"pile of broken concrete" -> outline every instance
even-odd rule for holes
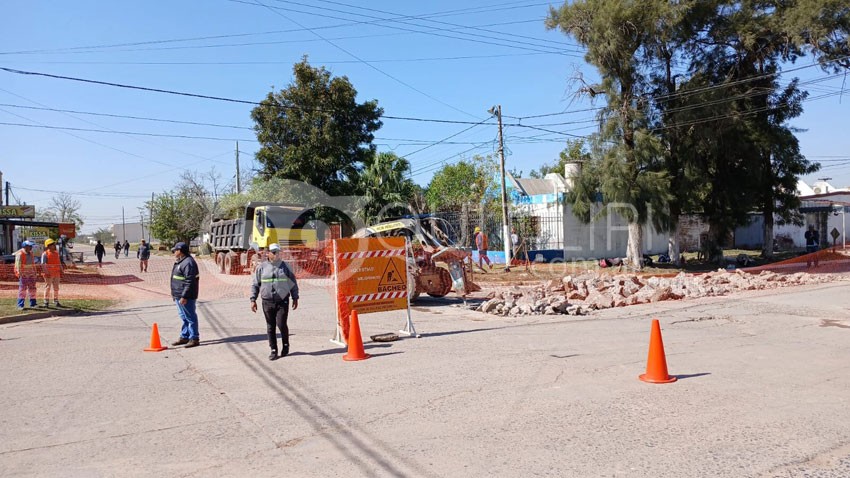
[[[722,270],[701,274],[687,274],[683,272],[673,277],[645,277],[633,274],[609,275],[590,273],[574,277],[566,276],[561,281],[553,280],[534,286],[517,286],[496,288],[476,310],[491,314],[503,316],[539,315],[583,315],[595,310],[678,299],[718,296],[741,291],[769,289],[795,285],[814,284],[842,280],[844,276],[829,274],[810,274],[801,272],[792,274],[779,274],[767,270],[755,275],[740,270],[728,271]]]

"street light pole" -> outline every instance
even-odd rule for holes
[[[502,235],[506,264],[505,262],[505,272],[510,272],[511,253],[510,234],[510,228],[508,220],[508,207],[506,189],[506,178],[503,136],[501,105],[496,105],[488,111],[497,117],[498,121],[500,168],[500,178],[502,202],[502,222],[503,226]]]

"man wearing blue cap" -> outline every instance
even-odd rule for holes
[[[196,311],[196,303],[199,287],[199,271],[196,261],[191,257],[188,244],[184,242],[179,242],[170,250],[174,253],[175,261],[172,272],[171,283],[171,294],[177,306],[179,315],[183,323],[179,340],[173,343],[174,346],[183,345],[187,348],[195,347],[199,345],[198,317]]]
[[[29,296],[30,307],[37,307],[36,290],[36,271],[33,250],[34,243],[30,241],[24,241],[20,250],[15,253],[14,273],[19,280],[19,286],[17,308],[21,311],[24,307],[27,296]]]

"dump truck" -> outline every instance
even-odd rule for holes
[[[240,274],[252,271],[256,264],[259,250],[264,250],[274,243],[280,244],[283,258],[297,271],[308,270],[315,274],[320,268],[329,270],[329,266],[316,267],[327,262],[317,249],[318,235],[315,225],[313,211],[307,209],[302,205],[265,202],[250,202],[246,206],[242,217],[228,220],[216,220],[212,222],[210,231],[212,248],[219,271],[224,274]]]
[[[469,294],[482,289],[472,281],[471,264],[471,251],[456,246],[450,237],[451,226],[444,219],[431,217],[418,217],[414,218],[403,218],[374,225],[356,231],[352,237],[356,238],[377,237],[406,237],[412,245],[413,256],[408,258],[408,267],[416,284],[410,300],[416,300],[423,292],[433,297],[444,297],[454,289],[459,296],[464,297]],[[438,263],[443,263],[447,267],[441,267]]]

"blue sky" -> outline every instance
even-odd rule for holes
[[[254,101],[291,83],[291,66],[306,54],[314,66],[324,65],[335,75],[348,77],[363,101],[376,98],[388,116],[465,121],[484,121],[491,106],[501,103],[506,124],[517,124],[517,118],[552,113],[566,114],[522,119],[521,123],[559,132],[551,133],[515,126],[505,127],[507,168],[527,172],[555,159],[570,136],[593,133],[592,112],[580,111],[593,105],[575,96],[570,80],[578,71],[591,78],[595,75],[574,43],[558,31],[546,31],[542,23],[548,8],[545,2],[432,1],[427,4],[389,1],[325,0],[236,0],[117,2],[82,0],[74,2],[6,2],[4,27],[0,34],[0,67]],[[18,199],[40,207],[59,191],[72,192],[83,203],[84,233],[121,220],[122,206],[128,220],[138,220],[138,209],[151,194],[171,189],[183,169],[204,173],[214,167],[227,181],[233,177],[235,141],[239,140],[242,167],[250,167],[255,149],[249,105],[228,103],[0,72],[0,123],[115,131],[107,133],[0,125],[0,168]],[[475,126],[385,119],[376,141],[379,150],[410,156],[416,182],[425,185],[442,163],[496,151],[497,128],[489,124]],[[834,186],[850,186],[850,140],[847,127],[850,94],[806,101],[804,115],[792,123],[799,128],[803,153],[824,165],[824,170],[808,179],[831,177]],[[783,81],[799,76],[814,97],[841,90],[844,76],[829,77],[805,59]],[[229,127],[200,126],[31,109],[46,108],[224,125]],[[133,135],[126,132],[207,137],[196,139]],[[468,128],[447,142],[409,154]]]

